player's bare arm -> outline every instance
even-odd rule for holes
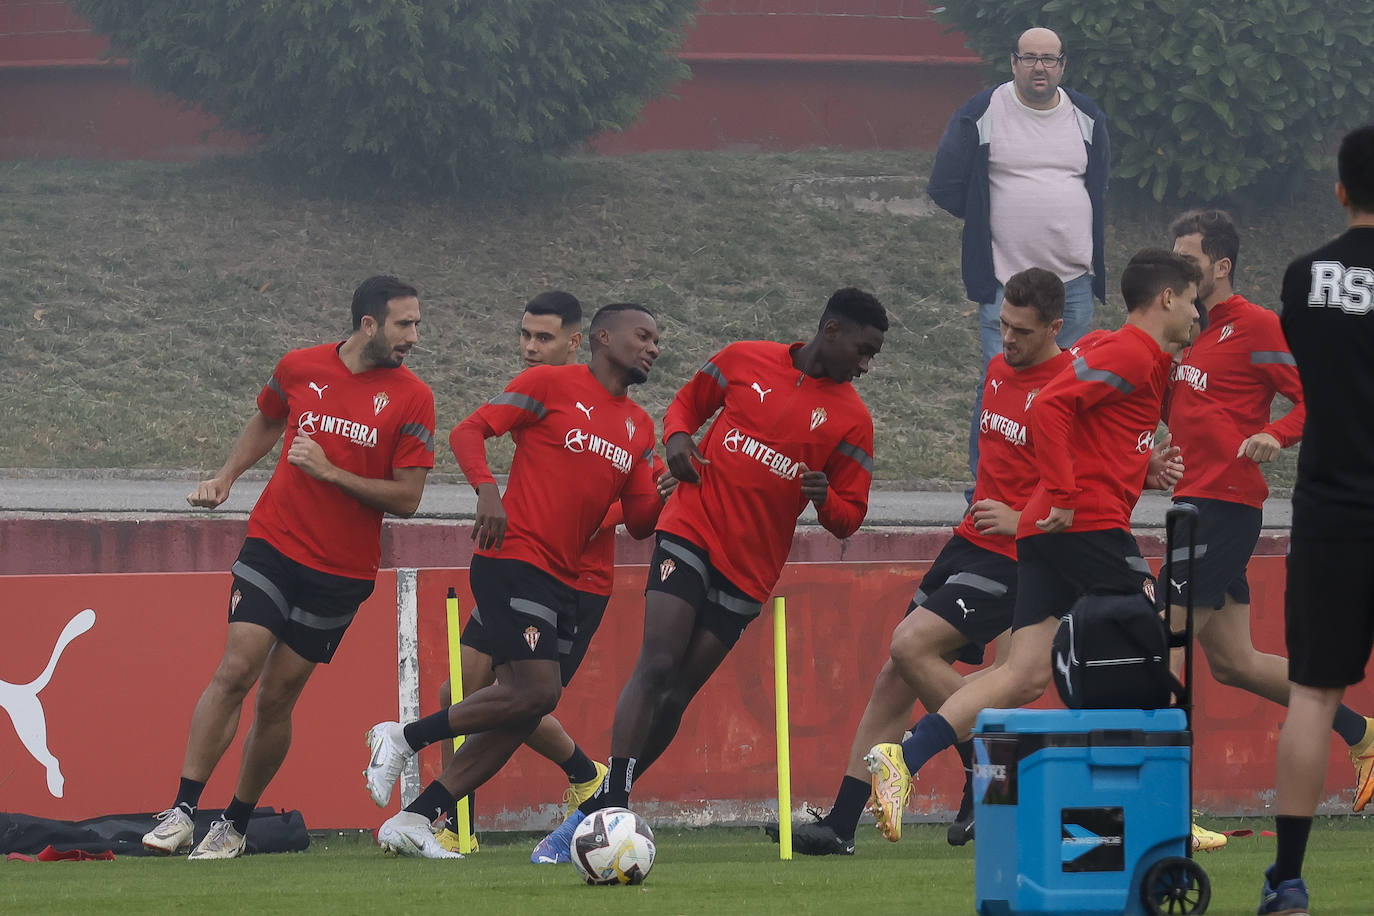
[[[269,452],[281,437],[286,427],[286,418],[278,420],[267,416],[260,411],[256,411],[241,432],[224,464],[214,477],[199,483],[186,498],[189,504],[196,507],[214,509],[228,498],[232,486],[239,476]]]
[[[322,448],[307,435],[297,434],[287,454],[287,461],[314,478],[336,486],[355,499],[371,508],[404,518],[413,516],[419,505],[429,469],[417,467],[393,468],[393,479],[363,477],[338,467],[329,461]]]
[[[1278,454],[1282,447],[1278,439],[1268,433],[1260,432],[1246,438],[1238,448],[1236,457],[1246,457],[1257,463],[1265,463],[1273,460]]]
[[[1145,480],[1147,489],[1168,490],[1182,479],[1185,469],[1180,447],[1172,445],[1172,435],[1167,433],[1159,441],[1151,453]]]
[[[1021,512],[1000,501],[989,498],[985,498],[972,503],[969,512],[972,516],[975,528],[980,534],[994,535],[1015,536]]]
[[[829,480],[824,471],[812,471],[803,462],[800,466],[800,475],[801,491],[804,497],[814,503],[818,508],[824,505],[829,491]]]
[[[678,432],[668,437],[665,443],[666,461],[670,472],[676,480],[695,484],[701,481],[694,463],[705,465],[710,463],[701,453],[690,434],[683,432]]]
[[[1038,529],[1046,533],[1057,533],[1067,529],[1073,524],[1074,508],[1051,507],[1048,516],[1035,522]]]
[[[507,529],[508,519],[501,500],[498,486],[494,483],[484,483],[477,486],[477,509],[471,537],[480,549],[495,549],[501,546]]]

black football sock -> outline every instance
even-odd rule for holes
[[[1340,704],[1337,709],[1333,723],[1333,728],[1349,747],[1353,747],[1358,744],[1364,739],[1367,728],[1367,720],[1344,704]]]
[[[431,823],[456,805],[456,799],[438,780],[430,783],[410,805],[406,806],[405,811],[425,816]]]
[[[443,740],[457,737],[453,731],[448,719],[448,710],[444,709],[404,726],[403,731],[404,740],[411,750],[417,752],[425,747]]]
[[[1313,820],[1311,817],[1286,816],[1280,815],[1275,817],[1275,827],[1277,838],[1277,853],[1275,863],[1268,874],[1270,886],[1276,888],[1280,882],[1300,877],[1305,851]]]
[[[821,819],[821,823],[831,827],[840,838],[846,840],[854,839],[858,822],[869,800],[872,790],[870,782],[847,775],[843,778],[831,811]]]
[[[599,790],[578,809],[584,814],[590,814],[598,810],[613,807],[628,807],[629,796],[633,781],[636,758],[610,757],[609,762],[609,770]]]
[[[205,783],[182,777],[179,786],[173,807],[181,807],[193,821],[198,809],[199,800],[205,787]]]
[[[234,828],[241,836],[246,834],[247,827],[253,811],[253,805],[242,801],[235,795],[223,814],[223,819],[231,822]]]
[[[575,745],[572,755],[566,760],[559,764],[567,776],[570,783],[575,784],[585,783],[597,778],[597,771],[594,763],[584,752],[580,747]]]
[[[964,774],[964,781],[960,807],[956,816],[956,821],[964,821],[972,817],[974,804],[972,783],[973,763],[973,744],[971,739],[957,743],[955,747],[963,766]]]

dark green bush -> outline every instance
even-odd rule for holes
[[[1009,79],[1008,56],[1018,33],[1031,26],[1051,27],[1062,36],[1069,58],[1063,85],[1088,93],[1107,111],[1112,137],[1114,178],[1134,181],[1158,200],[1168,196],[1210,200],[1239,189],[1290,180],[1299,171],[1330,166],[1326,145],[1335,133],[1374,119],[1374,0],[1106,0],[945,0],[941,19],[966,33],[970,46]]]
[[[647,100],[687,73],[674,54],[695,0],[168,0],[76,0],[75,7],[112,40],[115,55],[130,58],[137,77],[187,102],[197,103],[227,126],[262,137],[265,150],[319,178],[388,178],[409,184],[451,186],[474,175],[489,175],[514,161],[561,149],[601,131],[628,125]]]

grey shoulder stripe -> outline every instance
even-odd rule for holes
[[[422,424],[418,423],[409,423],[403,425],[400,429],[400,435],[410,435],[421,441],[427,451],[434,452],[433,432]]]
[[[542,420],[547,414],[547,409],[542,403],[527,395],[511,392],[504,392],[490,399],[489,404],[500,406],[512,406],[535,414],[537,418]]]
[[[654,452],[653,447],[649,446],[644,452],[641,457],[641,460],[651,463]]]
[[[871,474],[874,466],[873,457],[860,448],[842,440],[836,447],[837,452],[850,458],[860,465],[865,471]]]
[[[1282,351],[1252,351],[1251,356],[1251,363],[1256,365],[1263,364],[1279,364],[1296,366],[1296,361],[1290,352]]]
[[[1000,597],[1006,594],[1009,590],[1007,585],[994,579],[969,572],[960,572],[949,577],[946,581],[946,585],[964,585],[995,597]]]
[[[274,392],[285,402],[286,398],[283,390],[274,373],[269,379],[267,383],[267,387]]]
[[[1086,363],[1085,358],[1080,356],[1074,361],[1073,365],[1076,376],[1081,380],[1087,382],[1098,382],[1109,385],[1125,394],[1130,394],[1136,387],[1120,376],[1107,370],[1094,369]]]
[[[718,385],[722,388],[728,388],[728,383],[720,369],[712,362],[708,360],[698,371],[715,379]]]

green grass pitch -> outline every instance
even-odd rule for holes
[[[0,888],[0,913],[132,914],[153,912],[322,914],[469,913],[490,916],[533,913],[580,914],[853,914],[883,912],[974,913],[974,847],[947,847],[942,825],[908,825],[901,844],[886,844],[869,825],[861,825],[856,856],[778,860],[778,848],[756,828],[659,829],[658,862],[643,887],[587,887],[570,866],[531,866],[527,856],[537,838],[529,834],[484,834],[480,853],[461,861],[400,860],[383,856],[368,836],[318,833],[305,853],[256,856],[230,862],[191,863],[178,859],[123,858],[111,863],[4,863]],[[1374,858],[1374,826],[1364,816],[1317,818],[1304,874],[1312,888],[1314,914],[1352,914],[1372,911],[1367,869]],[[1251,828],[1255,837],[1233,839],[1226,848],[1198,856],[1212,881],[1212,914],[1253,914],[1262,871],[1273,859],[1274,839],[1258,836],[1271,820],[1205,820],[1214,829]]]

